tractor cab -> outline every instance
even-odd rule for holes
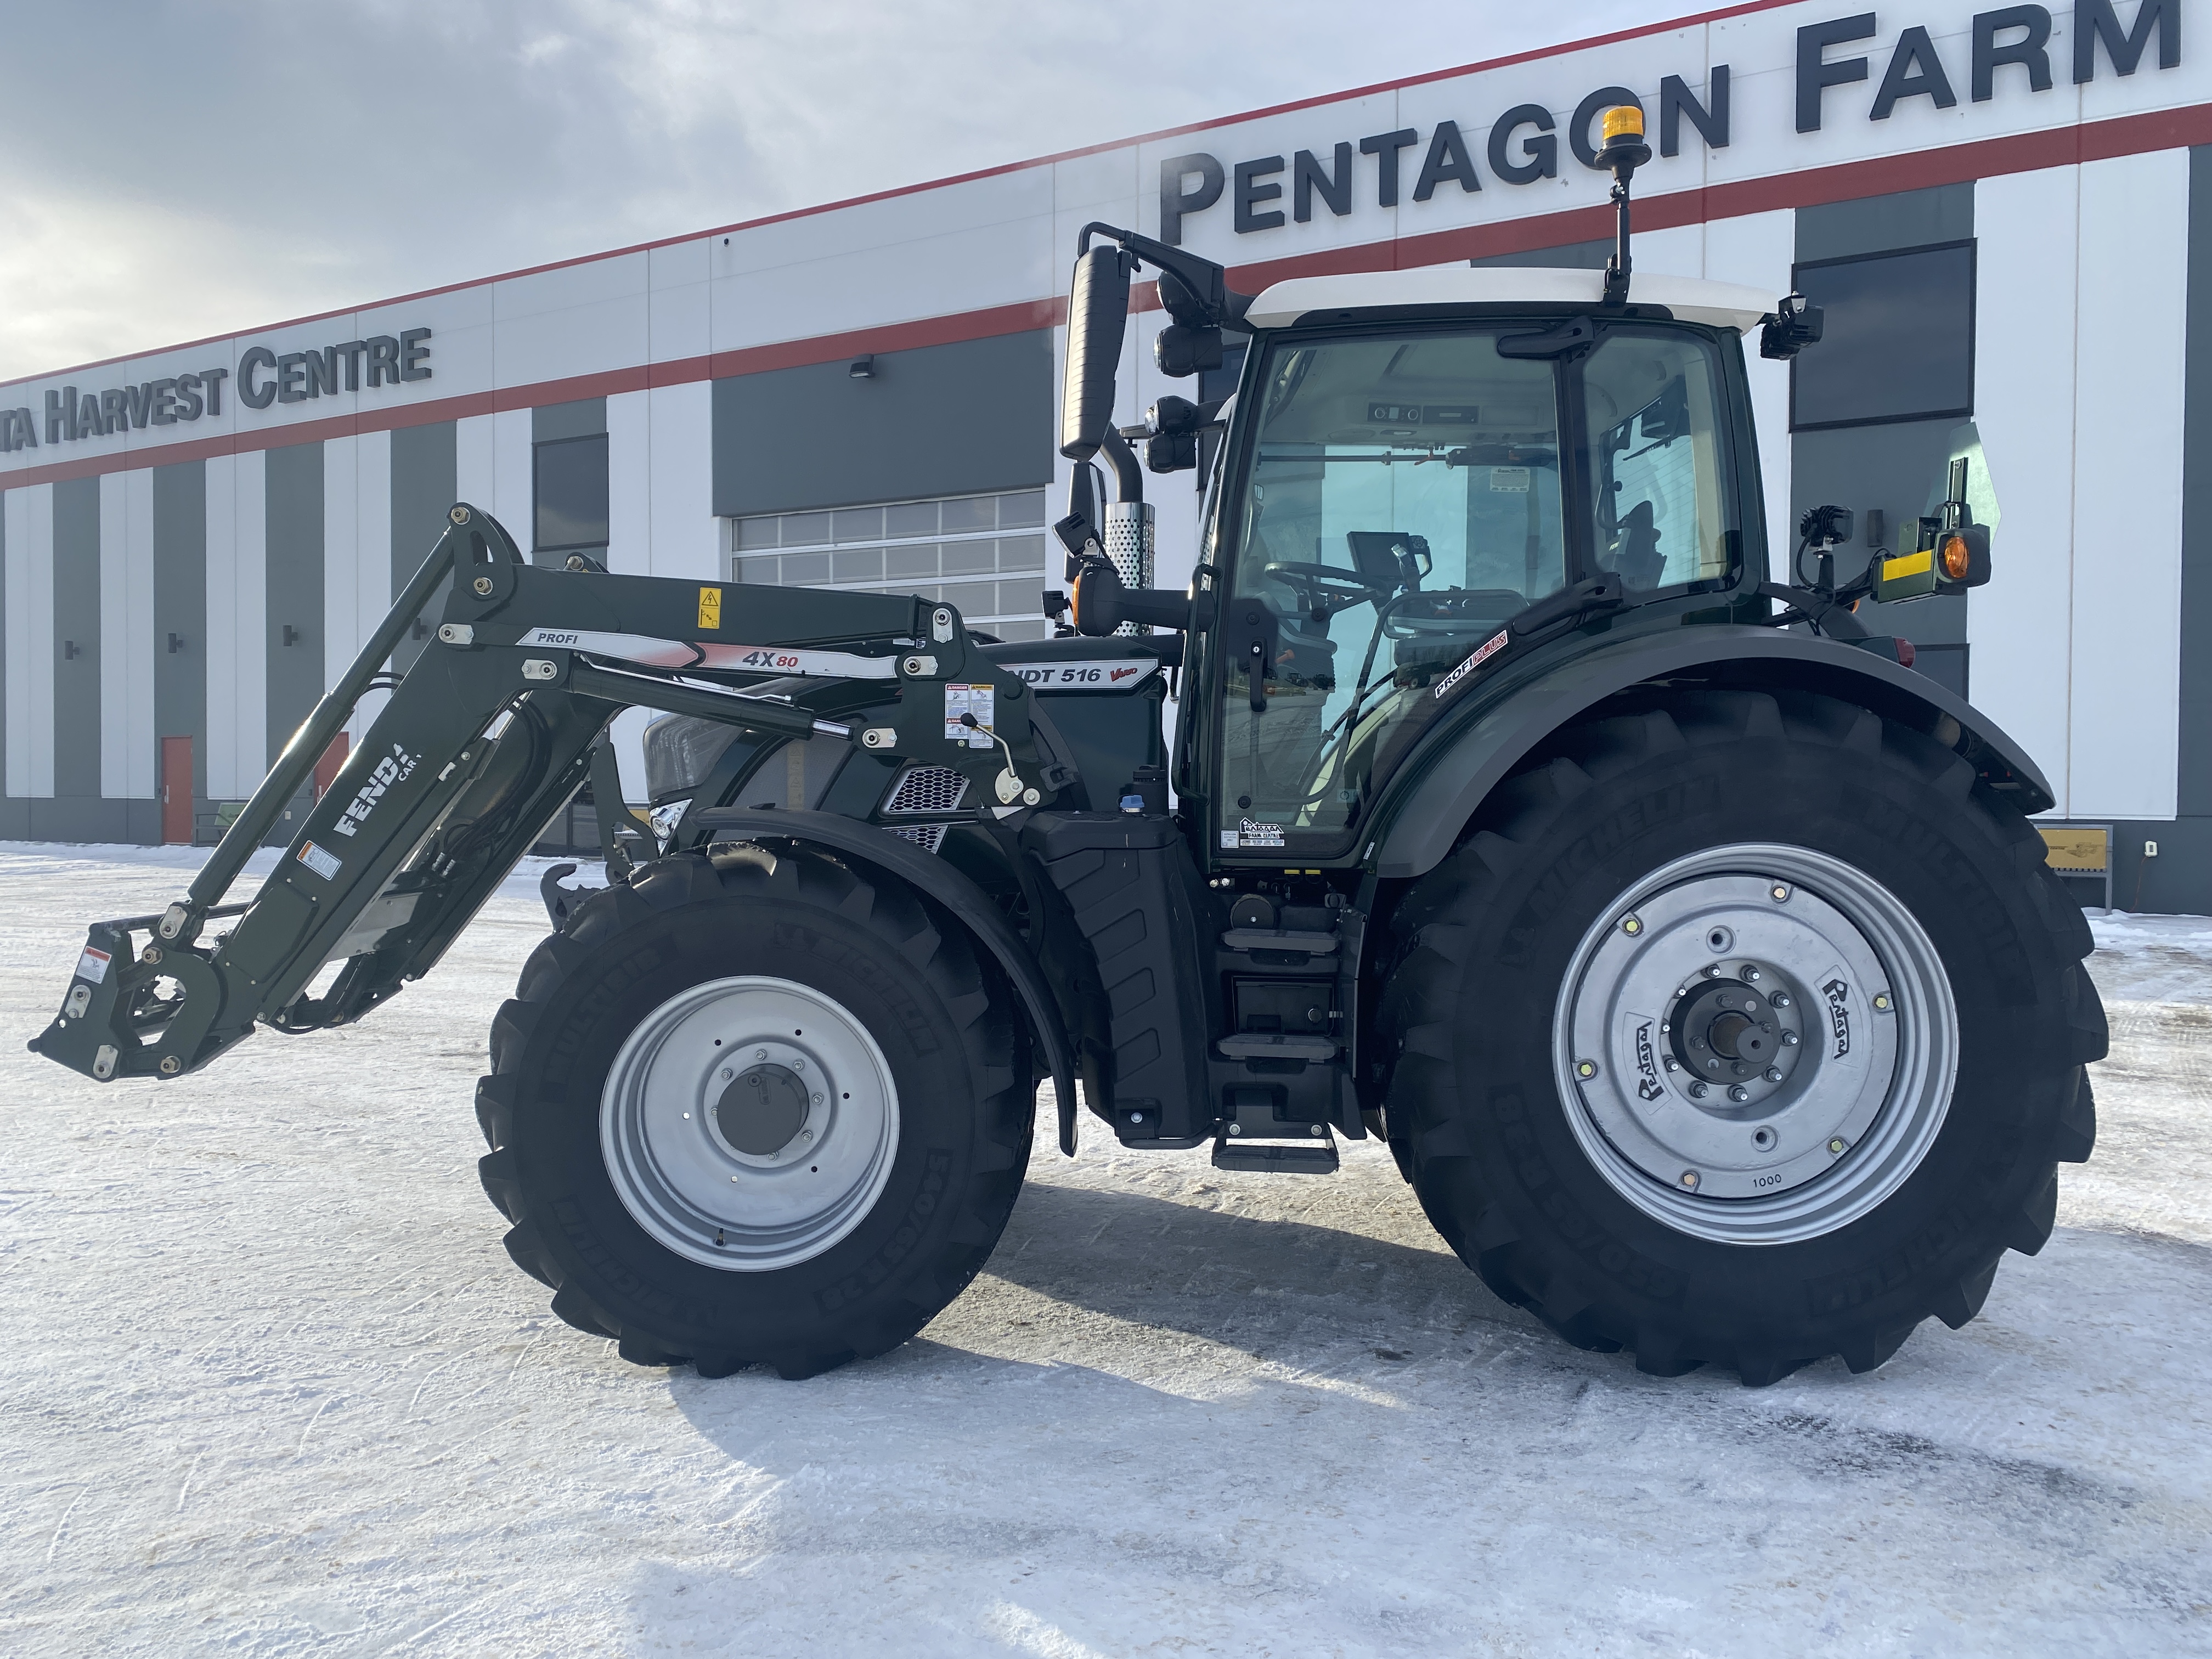
[[[1498,672],[1545,617],[1668,626],[1685,612],[1728,605],[1747,571],[1766,568],[1758,469],[1739,337],[1771,308],[1756,289],[1682,278],[1642,278],[1632,306],[1607,312],[1598,271],[1452,269],[1297,279],[1270,287],[1244,314],[1254,337],[1208,517],[1200,580],[1226,587],[1224,635],[1243,648],[1213,653],[1203,710],[1190,730],[1218,754],[1218,831],[1220,851],[1267,850],[1325,860],[1349,851],[1387,779],[1475,675]],[[1182,787],[1197,785],[1187,750]]]

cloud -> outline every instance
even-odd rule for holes
[[[1036,4],[1036,0],[863,0],[806,4],[690,0],[370,0],[344,7],[251,0],[150,0],[93,6],[0,0],[0,97],[11,134],[0,167],[0,375],[3,379],[1091,143],[1542,45],[1565,33],[1557,19],[1490,0],[1403,0],[1376,28],[1342,0],[1224,0],[1201,9]],[[1625,27],[1667,15],[1644,0],[1591,0],[1574,12],[1576,34]]]

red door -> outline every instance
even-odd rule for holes
[[[162,843],[191,845],[193,839],[194,802],[193,786],[193,738],[187,737],[163,737],[161,753],[161,787]]]
[[[349,755],[349,734],[341,731],[332,740],[313,768],[313,798],[318,804],[335,781]]]

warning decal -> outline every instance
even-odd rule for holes
[[[702,629],[718,629],[721,627],[720,617],[722,591],[719,586],[702,586],[699,590],[697,626]]]
[[[313,842],[309,842],[303,844],[298,855],[300,860],[313,872],[325,880],[333,880],[342,867],[342,860]]]
[[[88,945],[83,948],[74,977],[96,984],[103,982],[112,960],[111,954]]]
[[[948,741],[963,742],[974,749],[988,749],[993,745],[988,733],[994,729],[995,689],[992,684],[950,684],[945,685],[945,736]],[[973,716],[975,726],[968,725],[963,715]]]

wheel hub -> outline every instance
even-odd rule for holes
[[[896,1092],[887,1062],[863,1024],[839,1004],[808,986],[763,975],[709,981],[668,1000],[634,1029],[611,1066],[601,1103],[601,1146],[614,1190],[638,1224],[668,1248],[702,1263],[734,1271],[769,1271],[820,1255],[860,1224],[888,1179],[899,1131]]]
[[[1863,872],[1811,849],[1765,845],[1717,849],[1670,864],[1624,896],[1584,935],[1563,986],[1555,1026],[1563,1091],[1577,1134],[1605,1177],[1634,1203],[1686,1231],[1740,1243],[1782,1243],[1832,1230],[1882,1200],[1911,1172],[1940,1127],[1956,1064],[1955,1019],[1948,981],[1933,946],[1902,903]]]

